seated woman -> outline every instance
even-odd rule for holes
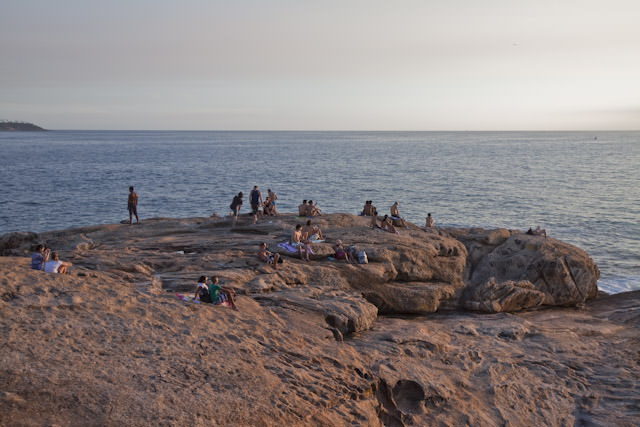
[[[313,225],[311,219],[306,221],[306,225],[302,227],[303,239],[312,241],[325,240],[321,230],[317,225]]]
[[[234,289],[218,285],[219,279],[217,276],[213,278],[212,283],[207,286],[208,277],[202,275],[199,279],[194,299],[206,303],[210,303],[216,305],[227,303],[235,310],[239,310],[238,309],[235,303],[235,298],[236,294]]]
[[[322,215],[321,212],[320,208],[317,207],[317,203],[316,205],[314,205],[312,200],[308,200],[307,212],[307,216],[312,216],[310,217],[318,216]]]
[[[279,253],[273,253],[267,250],[267,243],[263,242],[260,246],[260,251],[256,254],[261,260],[273,266],[274,270],[277,270],[277,263],[284,263]]]
[[[267,196],[263,204],[263,212],[264,216],[270,216],[274,215],[273,211],[273,207],[270,198]]]
[[[344,248],[341,240],[337,240],[335,245],[333,249],[334,249],[335,253],[335,258],[339,260],[343,259],[348,263],[352,263],[351,258],[348,252]]]
[[[44,266],[44,271],[49,273],[70,274],[69,268],[73,265],[69,262],[63,262],[59,260],[59,256],[57,252],[51,252],[51,260],[46,262]]]
[[[381,223],[381,228],[388,232],[393,233],[399,234],[399,233],[395,228],[390,217],[387,215],[385,215]]]

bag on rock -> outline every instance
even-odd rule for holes
[[[365,250],[360,250],[362,251],[358,252],[358,262],[361,264],[368,264],[368,258],[366,253]]]

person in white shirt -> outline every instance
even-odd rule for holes
[[[70,262],[64,262],[59,260],[59,255],[55,252],[51,252],[51,260],[45,263],[44,271],[49,273],[70,274],[69,269],[72,265]]]

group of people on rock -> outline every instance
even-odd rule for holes
[[[371,200],[365,201],[365,203],[362,211],[359,215],[363,216],[371,216],[370,228],[378,228],[389,232],[399,234],[396,228],[397,226],[404,227],[408,227],[407,223],[404,218],[401,217],[399,213],[399,204],[396,200],[390,207],[390,215],[385,215],[378,225],[378,213],[376,208],[373,204]],[[425,227],[429,228],[434,227],[434,220],[429,212],[426,218]]]
[[[238,310],[235,300],[236,296],[236,291],[232,288],[219,285],[219,278],[215,275],[210,283],[206,283],[210,280],[207,276],[200,276],[194,296],[194,300],[206,303],[210,303],[216,305],[230,305],[234,310]]]
[[[322,215],[320,208],[317,207],[317,204],[314,204],[312,200],[303,200],[301,204],[298,206],[299,216],[308,217],[313,217]]]
[[[262,192],[259,189],[257,185],[255,185],[249,195],[250,203],[254,219],[254,223],[258,222],[259,217],[266,216],[277,216],[278,214],[276,207],[277,194],[270,189],[267,190],[268,196],[263,200]],[[239,192],[233,199],[230,205],[231,213],[233,217],[232,225],[235,226],[239,215],[240,209],[243,203],[243,192]]]
[[[38,270],[50,273],[70,274],[69,270],[73,263],[61,261],[57,252],[53,252],[48,248],[41,244],[36,246],[36,252],[32,253],[31,264],[31,269]]]

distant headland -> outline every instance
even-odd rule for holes
[[[26,122],[14,121],[0,121],[0,131],[46,131],[46,130],[34,124]]]

